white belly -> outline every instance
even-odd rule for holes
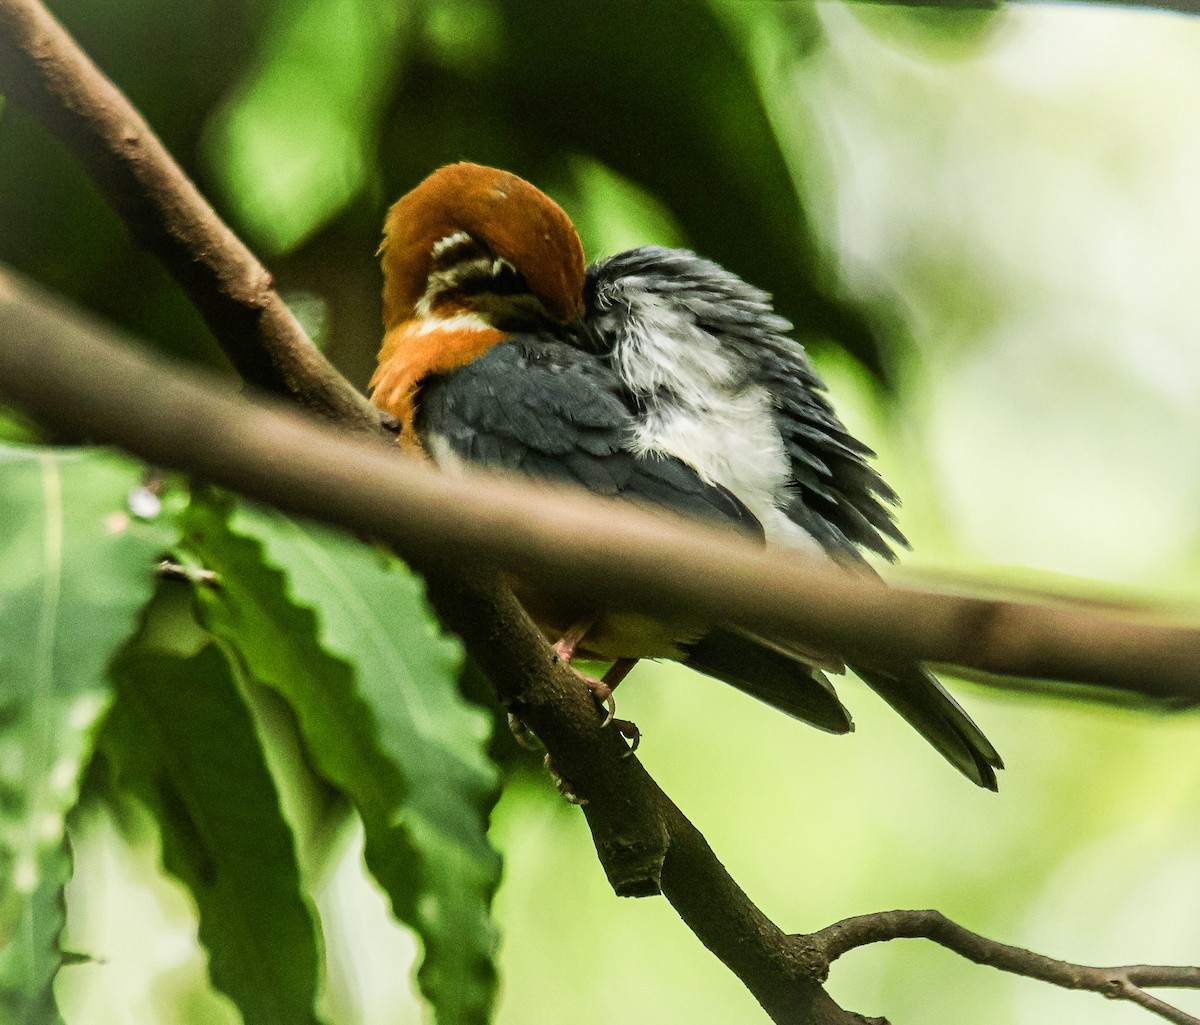
[[[781,508],[787,501],[786,487],[790,477],[790,464],[771,412],[769,397],[764,389],[755,387],[731,397],[709,395],[707,406],[702,412],[676,404],[651,410],[636,428],[635,447],[640,452],[660,451],[677,457],[696,469],[704,479],[727,489],[741,501],[762,524],[768,542],[800,549],[814,555],[826,556],[824,550],[814,538],[787,517]]]

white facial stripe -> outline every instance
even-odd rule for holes
[[[459,230],[435,242],[432,247],[431,254],[435,260],[448,250],[462,244],[469,243],[472,241],[471,237],[467,232]]]
[[[491,330],[492,326],[482,318],[472,313],[461,313],[445,318],[424,315],[420,321],[412,330],[412,334],[421,335],[444,331],[454,332],[461,331],[482,331]]]
[[[506,271],[516,274],[515,268],[507,261],[499,257],[478,254],[476,241],[466,232],[458,231],[441,239],[432,246],[431,255],[435,261],[458,247],[471,247],[468,251],[477,254],[468,256],[464,252],[463,257],[431,273],[426,283],[426,290],[415,306],[418,317],[429,318],[434,305],[440,296],[455,289],[467,280],[483,278],[494,279]],[[514,295],[513,300],[521,298]]]

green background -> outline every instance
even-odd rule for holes
[[[1200,308],[1196,296],[1200,163],[1200,25],[1175,16],[1079,7],[984,13],[787,3],[510,0],[223,2],[219,0],[65,0],[52,6],[277,277],[285,297],[336,362],[363,384],[379,337],[377,238],[386,205],[440,163],[464,158],[509,167],[552,193],[578,223],[590,258],[646,241],[690,245],[772,292],[816,357],[844,419],[880,453],[879,466],[905,499],[899,522],[914,544],[903,573],[964,575],[1098,595],[1146,591],[1186,615],[1195,613],[1200,562]],[[621,690],[621,712],[643,728],[643,759],[764,911],[798,931],[872,909],[931,906],[990,936],[1084,963],[1196,962],[1200,943],[1200,727],[1192,714],[1162,715],[963,687],[958,692],[1009,763],[998,797],[970,788],[856,682],[841,686],[859,729],[846,739],[817,734],[680,667],[644,665]],[[511,754],[491,837],[506,859],[498,903],[502,1024],[761,1021],[755,1002],[699,945],[662,900],[619,901],[607,890],[580,813],[560,802],[533,756]],[[64,969],[56,987],[67,1025],[223,1025],[237,1015],[209,986],[188,896],[162,874],[152,829],[138,845],[97,805],[78,817],[67,946],[96,960]],[[0,258],[188,360],[223,365],[199,319],[149,255],[137,253],[73,161],[17,108],[0,117]],[[930,946],[906,941],[856,952],[836,965],[829,986],[846,1007],[901,1023],[1134,1023],[1146,1012],[978,969]],[[359,867],[361,840],[353,828],[325,841],[309,882],[324,922],[328,978],[321,1005],[329,1022],[377,1025],[423,1020],[409,973],[416,949]]]

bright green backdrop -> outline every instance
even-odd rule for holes
[[[917,549],[904,567],[1093,591],[1148,590],[1194,615],[1200,566],[1200,313],[1196,285],[1200,165],[1200,25],[1180,17],[1086,8],[1026,8],[998,15],[788,3],[517,0],[300,0],[254,3],[62,0],[53,7],[139,106],[231,222],[270,265],[288,299],[336,361],[361,383],[368,375],[378,334],[378,274],[373,254],[386,205],[436,165],[460,158],[500,164],[529,177],[569,208],[593,257],[649,240],[694,246],[771,291],[813,349],[844,417],[880,454],[880,467],[905,498],[900,522]],[[932,906],[992,936],[1086,963],[1195,962],[1200,945],[1200,722],[963,688],[964,700],[1009,762],[998,797],[971,789],[860,686],[844,685],[859,731],[849,738],[824,737],[680,668],[642,666],[621,692],[622,712],[642,726],[644,760],[768,915],[799,930],[881,907]],[[534,758],[500,746],[509,778],[491,833],[506,862],[498,902],[502,1025],[761,1021],[754,1002],[659,901],[618,901],[607,890],[579,812],[559,801]],[[78,816],[67,945],[96,959],[64,970],[57,988],[67,1025],[222,1025],[236,1013],[208,987],[189,898],[159,873],[156,836],[146,820],[139,846],[96,804]],[[136,253],[76,167],[20,110],[0,118],[0,257],[187,359],[221,363],[197,316],[149,257]],[[298,776],[283,805],[311,849],[303,869],[323,919],[329,976],[321,1006],[332,1023],[378,1025],[422,1020],[409,972],[416,948],[359,868],[359,833],[321,833],[321,792]],[[849,1008],[921,1025],[1145,1022],[1140,1010],[1003,977],[912,941],[857,952],[836,965],[830,987]]]

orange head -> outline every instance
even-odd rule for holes
[[[576,319],[581,311],[585,266],[581,243],[572,222],[561,208],[533,185],[508,172],[464,162],[441,167],[393,205],[387,218],[381,251],[384,276],[384,322],[388,329],[416,317],[474,314],[495,327],[553,321],[565,324]]]

